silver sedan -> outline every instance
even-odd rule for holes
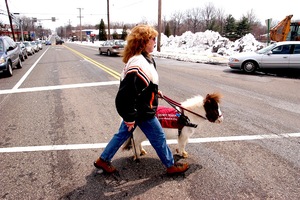
[[[232,55],[229,59],[228,66],[233,69],[237,69],[242,70],[248,73],[252,73],[258,69],[300,69],[300,41],[286,41],[274,43],[262,49],[255,52],[245,52],[239,53]]]
[[[121,53],[124,50],[125,42],[124,40],[106,40],[99,48],[99,53],[100,55],[104,53],[109,56],[113,55],[117,55]]]

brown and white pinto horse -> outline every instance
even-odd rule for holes
[[[179,134],[178,128],[167,128],[163,127],[165,134],[167,139],[176,139],[177,137],[178,143],[178,149],[176,149],[178,155],[183,156],[181,157],[187,158],[188,154],[185,149],[187,142],[188,144],[188,139],[192,136],[197,129],[199,130],[207,121],[214,123],[221,123],[223,120],[223,116],[220,107],[220,100],[223,96],[219,93],[214,93],[212,94],[207,94],[205,98],[199,95],[192,98],[188,99],[180,104],[184,111],[184,115],[188,117],[191,123],[197,125],[197,128],[190,126],[183,126]],[[132,148],[134,152],[134,159],[139,159],[143,155],[147,153],[142,146],[142,142],[147,140],[146,137],[138,126],[133,133],[133,140],[130,138],[123,144],[123,149],[128,150]],[[132,147],[132,140],[134,142],[135,148]]]

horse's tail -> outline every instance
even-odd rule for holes
[[[127,139],[123,145],[123,149],[122,147],[123,150],[128,150],[132,149],[132,146],[131,137]]]

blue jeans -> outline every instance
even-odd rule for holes
[[[153,118],[148,120],[137,122],[137,126],[142,130],[155,150],[162,163],[168,168],[174,165],[174,160],[173,155],[166,142],[165,134],[164,133],[160,123],[156,117]],[[124,122],[125,121],[122,121],[118,133],[115,134],[106,147],[102,153],[100,157],[104,160],[107,161],[111,161],[111,160],[118,150],[127,139],[131,136],[131,132],[128,132],[128,128]]]

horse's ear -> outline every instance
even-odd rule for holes
[[[210,96],[210,94],[207,94],[205,99],[204,100],[203,99],[204,103],[209,102]]]
[[[207,94],[205,99],[207,100],[211,98],[209,97],[212,95],[208,94]]]

